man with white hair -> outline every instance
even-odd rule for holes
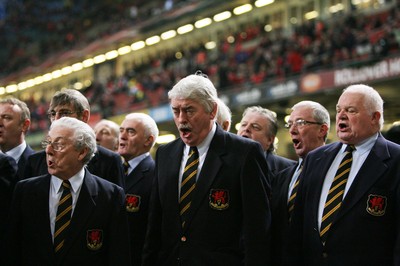
[[[48,174],[23,180],[17,183],[14,192],[13,200],[10,210],[10,227],[6,234],[6,265],[130,265],[130,253],[127,222],[124,202],[125,198],[122,188],[91,173],[84,167],[94,155],[97,149],[94,131],[88,124],[74,118],[64,117],[52,123],[46,139],[41,143],[45,149]]]
[[[118,153],[124,158],[126,169],[125,185],[126,201],[126,211],[128,215],[128,219],[130,228],[130,237],[132,252],[132,261],[133,265],[141,265],[142,251],[144,243],[148,220],[148,210],[152,183],[153,185],[155,163],[150,154],[150,150],[154,145],[159,134],[159,131],[155,121],[149,115],[141,113],[129,113],[122,122],[120,128]]]
[[[309,152],[305,160],[303,170],[301,174],[290,231],[290,247],[288,257],[290,265],[400,265],[400,146],[385,139],[380,132],[383,124],[383,100],[377,91],[366,85],[359,84],[347,87],[340,96],[336,106],[336,131],[339,141],[331,144],[326,145]]]
[[[156,174],[151,197],[148,229],[143,256],[143,265],[268,265],[269,259],[270,225],[271,219],[269,201],[270,189],[267,177],[268,168],[260,144],[224,131],[216,125],[215,118],[217,110],[217,93],[215,87],[207,77],[200,73],[195,73],[180,80],[168,93],[175,123],[180,134],[180,138],[158,148],[156,156]]]

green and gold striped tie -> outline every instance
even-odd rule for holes
[[[63,190],[61,198],[59,202],[57,210],[57,214],[55,223],[54,238],[54,247],[55,253],[60,252],[63,247],[65,239],[70,223],[72,211],[72,203],[71,186],[69,180],[64,180],[62,184]]]
[[[181,218],[182,226],[184,228],[187,217],[188,211],[190,207],[191,203],[191,197],[192,193],[195,188],[196,184],[196,179],[199,162],[199,154],[196,146],[190,147],[189,156],[186,163],[183,173],[180,190],[180,199],[179,203],[180,207],[180,212]]]
[[[352,163],[352,153],[355,149],[354,145],[348,145],[345,151],[346,153],[340,164],[330,188],[324,208],[321,224],[320,232],[320,236],[323,244],[325,244],[327,235],[332,223],[334,218],[341,206],[345,188],[349,175],[350,170]]]

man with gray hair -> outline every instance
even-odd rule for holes
[[[299,158],[298,163],[287,168],[278,173],[272,180],[272,231],[273,243],[272,247],[273,265],[281,265],[284,258],[283,253],[287,245],[287,242],[290,237],[288,232],[291,216],[295,207],[295,202],[298,184],[300,180],[299,176],[302,170],[302,164],[308,153],[313,150],[325,144],[329,132],[330,122],[330,116],[328,111],[319,103],[312,101],[301,101],[293,106],[288,120],[285,126],[288,130],[296,153]]]
[[[383,100],[376,90],[366,85],[358,84],[347,87],[339,97],[336,107],[336,133],[339,141],[322,146],[308,153],[300,178],[290,230],[289,254],[285,256],[289,261],[287,265],[400,265],[400,146],[385,139],[380,132],[383,124]]]
[[[240,123],[240,127],[237,133],[240,136],[251,139],[258,142],[262,145],[270,172],[271,177],[275,176],[278,172],[290,166],[295,164],[295,161],[279,156],[274,153],[275,149],[274,141],[278,130],[278,125],[277,121],[276,116],[273,112],[268,109],[257,106],[252,106],[247,108],[246,108],[242,115],[242,119]]]
[[[232,114],[230,109],[229,108],[222,100],[218,98],[217,104],[218,108],[217,112],[216,121],[225,131],[230,131],[231,125],[231,118]]]
[[[151,196],[149,220],[142,265],[269,265],[270,220],[269,194],[270,189],[267,177],[268,170],[260,144],[226,132],[216,125],[215,118],[217,110],[217,93],[215,87],[205,75],[197,73],[180,80],[168,94],[174,117],[174,121],[179,131],[180,138],[158,148],[156,156],[156,174]]]
[[[154,145],[159,134],[159,131],[155,121],[149,115],[142,113],[129,113],[122,122],[120,128],[118,153],[124,158],[126,169],[125,187],[126,199],[126,211],[128,215],[128,219],[130,228],[130,237],[132,252],[132,261],[133,265],[141,265],[142,253],[148,221],[148,213],[151,188],[154,178],[154,172],[155,164],[153,159],[150,154],[150,150]]]
[[[92,174],[84,167],[95,154],[97,147],[94,133],[91,127],[85,123],[74,118],[63,117],[52,123],[46,139],[41,143],[45,149],[48,174],[23,180],[17,183],[11,207],[10,226],[6,234],[6,265],[130,265],[130,253],[127,222],[124,204],[125,199],[123,189],[118,186]]]

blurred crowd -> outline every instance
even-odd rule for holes
[[[82,47],[95,40],[108,36],[125,28],[137,25],[151,17],[159,15],[183,4],[188,0],[157,0],[153,1],[135,0],[122,0],[112,1],[108,0],[96,1],[80,0],[48,1],[19,0],[15,1],[0,1],[0,35],[2,42],[2,48],[0,52],[0,75],[4,76],[27,67],[40,65],[45,59],[55,54],[67,51],[74,47]]]
[[[335,67],[361,64],[376,59],[380,59],[399,52],[400,34],[400,7],[394,7],[376,14],[347,14],[331,20],[313,20],[291,28],[275,29],[271,32],[266,32],[264,28],[265,24],[252,22],[241,26],[238,30],[224,33],[220,36],[215,49],[207,50],[204,43],[189,44],[185,47],[180,47],[179,58],[175,51],[168,51],[148,59],[146,62],[129,69],[121,76],[111,76],[105,84],[94,80],[91,85],[83,90],[84,95],[89,98],[94,112],[99,112],[101,117],[105,118],[115,115],[151,106],[157,106],[166,101],[166,92],[178,81],[183,77],[200,70],[208,75],[219,90],[241,89],[247,84],[259,84],[274,79],[282,79],[306,72]],[[46,99],[38,102],[33,100],[28,103],[32,109],[32,131],[48,128]],[[169,1],[158,1],[164,4]]]

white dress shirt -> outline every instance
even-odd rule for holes
[[[212,128],[202,143],[197,146],[197,147],[199,154],[199,163],[196,177],[196,181],[198,180],[200,173],[206,157],[210,144],[213,138],[216,131],[216,124],[214,123]],[[180,186],[182,179],[183,173],[189,153],[190,149],[190,146],[186,145],[185,146],[184,150],[183,148],[183,153],[180,170],[179,174],[178,191],[178,199],[179,201],[180,193]]]
[[[55,220],[57,215],[57,207],[63,192],[62,185],[63,180],[55,176],[51,176],[51,182],[49,196],[49,206],[50,222],[52,238],[54,239]],[[83,182],[85,172],[83,167],[78,173],[69,179],[71,185],[72,203],[72,216],[74,211],[77,201]]]
[[[343,200],[344,199],[354,180],[358,172],[365,161],[376,141],[378,137],[378,133],[363,142],[355,146],[356,150],[353,153],[353,159],[349,175],[343,196]],[[324,208],[325,203],[328,195],[328,192],[341,162],[345,155],[345,150],[347,146],[344,143],[332,163],[325,177],[322,189],[321,194],[319,205],[318,222],[319,229],[320,229]]]

